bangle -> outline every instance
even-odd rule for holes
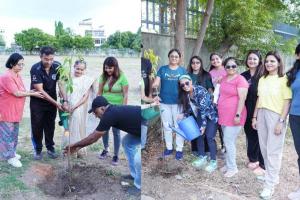
[[[252,119],[257,119],[257,117],[252,117]]]

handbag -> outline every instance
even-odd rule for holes
[[[160,116],[160,112],[156,110],[155,111],[155,107],[149,107],[151,108],[142,109],[141,114],[142,118],[145,120],[150,120],[158,116],[159,114]]]

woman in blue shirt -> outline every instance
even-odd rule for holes
[[[199,85],[195,85],[193,86],[191,77],[188,75],[182,75],[179,79],[179,106],[184,115],[187,116],[191,115],[195,117],[200,128],[201,133],[200,134],[201,136],[197,138],[198,152],[198,158],[191,164],[195,167],[199,168],[203,168],[210,173],[217,169],[216,152],[216,143],[214,139],[216,135],[218,117],[217,112],[213,104],[210,93],[203,87]],[[206,167],[207,161],[207,157],[205,153],[204,137],[206,137],[210,153],[210,162]]]
[[[164,152],[164,156],[168,156],[172,155],[173,151],[173,141],[172,130],[169,125],[177,126],[176,122],[178,113],[179,113],[177,99],[178,101],[178,79],[181,75],[186,74],[186,70],[180,66],[181,52],[177,49],[171,49],[168,54],[169,64],[164,66],[160,67],[158,71],[154,82],[152,86],[154,88],[158,88],[160,84],[160,94],[159,96],[161,104],[160,103],[161,114],[161,118],[163,125],[165,142],[166,144],[166,148]],[[176,159],[181,160],[183,156],[182,149],[183,149],[184,139],[181,135],[176,135]]]
[[[300,45],[299,43],[295,50],[295,53],[297,57],[297,59],[294,64],[292,68],[287,73],[288,80],[287,84],[290,88],[291,86],[292,94],[292,98],[290,110],[289,115],[290,128],[293,136],[295,148],[298,155],[298,161],[299,173],[300,171]],[[300,186],[297,190],[289,194],[288,197],[290,199],[300,199]]]

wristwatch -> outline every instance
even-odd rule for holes
[[[280,123],[284,123],[286,121],[284,119],[280,118],[279,121]]]

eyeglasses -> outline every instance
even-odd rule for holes
[[[233,69],[237,68],[237,65],[227,65],[226,64],[225,69]]]
[[[24,63],[18,63],[17,66],[22,67],[26,66],[25,65]]]
[[[175,56],[171,55],[170,58],[179,58],[179,56]]]
[[[200,62],[193,62],[190,64],[200,64]]]
[[[188,81],[185,82],[180,84],[180,88],[181,86],[182,88],[186,86],[189,86],[190,82]]]

